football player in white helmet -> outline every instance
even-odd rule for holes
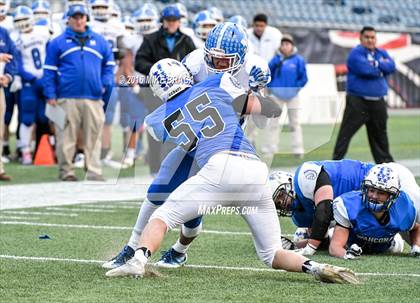
[[[268,65],[264,60],[254,55],[247,56],[247,37],[245,32],[238,26],[232,23],[223,23],[215,26],[210,33],[204,49],[199,49],[192,52],[183,60],[184,65],[188,68],[195,82],[202,82],[214,73],[231,72],[238,81],[238,85],[248,89],[257,90],[267,85],[270,80]],[[103,264],[104,268],[114,268],[122,265],[130,257],[140,235],[151,214],[158,207],[156,199],[163,200],[159,185],[172,177],[172,171],[168,172],[168,168],[178,167],[188,172],[193,171],[195,166],[187,160],[183,165],[189,167],[184,167],[177,161],[187,158],[181,149],[173,149],[162,163],[161,168],[154,182],[149,188],[148,197],[140,210],[138,218],[129,241],[122,251],[113,259]],[[167,251],[157,264],[163,267],[179,267],[186,262],[186,252],[191,242],[201,232],[201,217],[182,228],[181,237],[172,248]],[[171,183],[174,188],[164,189],[168,194],[178,186],[177,182],[185,180],[189,176],[184,176]],[[265,106],[269,106],[270,102],[261,102]]]
[[[43,71],[43,64],[45,60],[46,52],[46,46],[50,38],[50,31],[44,26],[34,26],[34,18],[32,10],[26,6],[18,6],[15,10],[13,18],[15,27],[19,30],[19,35],[16,44],[19,54],[18,53],[19,76],[21,77],[23,85],[20,96],[20,116],[21,124],[19,130],[21,150],[22,152],[22,164],[27,165],[32,164],[31,144],[33,127],[36,123],[39,129],[48,129],[48,120],[45,115],[45,98],[43,92],[43,85],[42,81]]]
[[[329,248],[330,255],[346,259],[358,259],[362,253],[402,253],[404,246],[404,242],[398,232],[408,232],[411,240],[411,254],[416,257],[420,257],[420,224],[416,222],[416,208],[408,194],[401,190],[401,184],[398,172],[385,164],[380,164],[374,166],[365,177],[360,191],[354,191],[343,194],[333,201],[334,219],[336,223]]]
[[[211,13],[207,10],[205,10],[198,12],[195,16],[193,22],[193,29],[195,33],[196,36],[203,41],[201,47],[204,47],[204,43],[206,40],[208,35],[213,28],[217,23],[217,21],[212,17]]]
[[[235,15],[231,17],[230,17],[228,21],[234,23],[238,24],[243,27],[244,30],[246,31],[248,27],[248,24],[245,18],[240,15]]]
[[[214,19],[219,23],[220,23],[224,22],[224,18],[223,13],[219,8],[213,6],[213,7],[208,8],[208,9],[212,15],[213,19]]]
[[[160,24],[159,23],[159,14],[155,6],[150,4],[151,3],[146,3],[133,13],[132,18],[133,22],[134,22],[139,35],[143,36],[154,32],[159,29]]]

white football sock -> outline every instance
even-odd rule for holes
[[[176,252],[184,254],[186,253],[190,245],[191,244],[187,245],[184,245],[180,243],[179,238],[177,241],[172,247]]]
[[[141,234],[148,222],[151,216],[154,212],[159,206],[152,203],[146,198],[142,204],[142,205],[139,212],[136,223],[134,227],[130,238],[128,242],[128,245],[135,250],[137,249]]]
[[[21,147],[24,148],[30,148],[31,146],[32,136],[32,132],[33,126],[26,126],[26,125],[22,123],[20,126],[19,132]]]
[[[131,148],[128,148],[127,150],[126,157],[132,159],[136,158],[135,157],[135,149]]]

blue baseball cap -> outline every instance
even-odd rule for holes
[[[88,11],[86,7],[87,6],[81,5],[71,5],[68,10],[67,15],[69,17],[71,17],[77,14],[86,15],[88,15]]]
[[[176,6],[168,6],[164,8],[161,13],[161,18],[164,19],[174,19],[178,20],[181,19],[181,14],[179,10]]]

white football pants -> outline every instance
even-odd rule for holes
[[[202,210],[220,207],[223,215],[222,207],[235,207],[247,223],[251,231],[258,256],[265,264],[271,267],[273,259],[277,250],[282,249],[280,224],[277,216],[270,189],[267,183],[268,171],[267,166],[254,155],[233,155],[221,152],[213,155],[205,166],[194,176],[190,178],[181,185],[170,195],[165,203],[154,212],[150,220],[158,218],[164,221],[170,230],[202,214]]]

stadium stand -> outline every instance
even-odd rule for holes
[[[416,0],[395,1],[389,0],[373,0],[369,1],[357,0],[299,0],[295,1],[279,0],[274,1],[268,0],[244,0],[238,1],[216,0],[184,0],[183,2],[191,14],[210,6],[215,6],[221,9],[227,17],[239,14],[244,16],[250,24],[253,15],[249,12],[265,12],[270,19],[272,24],[278,26],[299,27],[332,28],[340,29],[357,30],[364,25],[369,24],[381,31],[416,32],[420,31],[420,1]],[[131,12],[138,8],[145,1],[129,0],[116,0],[124,12]],[[159,9],[168,4],[177,1],[155,1]],[[23,3],[27,3],[31,1],[16,1],[15,6]]]

